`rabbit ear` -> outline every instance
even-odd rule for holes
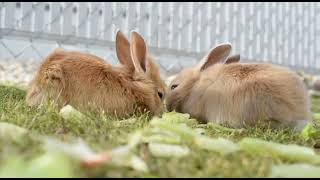
[[[231,44],[227,43],[225,43],[220,45],[219,45],[212,49],[210,51],[202,60],[199,64],[200,70],[201,71],[202,71],[213,65],[217,63],[224,63],[228,57],[232,49],[232,48]]]
[[[227,59],[225,63],[228,64],[232,63],[236,63],[240,61],[240,54],[236,54],[236,55],[231,56]]]
[[[137,32],[133,31],[131,33],[131,44],[130,49],[132,60],[134,66],[136,71],[141,72],[146,72],[147,70],[147,52],[146,45],[143,38],[137,33]]]
[[[116,50],[117,56],[121,64],[131,67],[133,67],[133,64],[131,59],[130,50],[130,44],[129,42],[123,33],[119,30],[118,29],[116,36]]]

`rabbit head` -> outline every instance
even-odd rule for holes
[[[238,62],[240,59],[240,55],[235,55],[228,59],[228,57],[231,51],[231,46],[228,42],[224,44],[221,44],[210,50],[209,52],[196,66],[187,68],[178,73],[175,77],[171,82],[167,89],[166,104],[168,111],[174,111],[181,112],[185,101],[190,97],[190,93],[195,85],[199,80],[202,73],[208,69],[214,68],[213,64],[226,64]]]
[[[116,37],[116,48],[117,56],[121,64],[123,69],[132,77],[132,80],[138,88],[136,88],[136,92],[141,95],[141,98],[146,97],[152,95],[154,99],[148,99],[148,103],[152,103],[149,106],[150,111],[154,111],[154,114],[159,114],[164,111],[164,107],[163,102],[165,94],[166,86],[165,82],[161,78],[159,69],[155,62],[153,57],[149,53],[145,42],[141,35],[134,31],[131,32],[131,44],[122,32],[118,30]],[[145,99],[141,101],[146,101]]]

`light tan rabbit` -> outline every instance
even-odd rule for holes
[[[305,124],[311,120],[311,116],[309,99],[305,85],[295,73],[286,68],[271,64],[261,64],[255,63],[251,64],[241,63],[231,63],[226,65],[225,62],[229,55],[232,49],[229,43],[219,45],[211,50],[201,61],[197,66],[182,70],[169,85],[166,98],[166,104],[169,111],[174,111],[188,113],[193,117],[203,122],[211,121],[232,127],[238,128],[257,125],[259,121],[266,122],[270,122],[273,128],[280,127],[291,127],[297,130],[301,129]]]
[[[226,59],[225,64],[238,63],[240,60],[240,54],[236,54],[234,55],[233,55],[227,58],[227,61]]]
[[[149,54],[145,43],[142,37],[136,32],[131,32],[131,45],[122,32],[118,31],[116,37],[116,49],[118,58],[121,64],[118,68],[107,63],[102,59],[96,56],[90,54],[79,52],[69,52],[62,49],[58,49],[51,54],[45,59],[35,77],[30,84],[26,100],[29,105],[40,105],[49,98],[55,101],[60,107],[68,104],[80,110],[93,110],[98,109],[103,110],[107,113],[120,117],[127,117],[138,109],[142,111],[150,111],[152,115],[159,115],[164,111],[163,98],[164,98],[165,84],[161,79],[159,70],[153,59]]]

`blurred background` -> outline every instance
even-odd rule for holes
[[[230,42],[233,46],[233,54],[240,53],[243,62],[266,62],[280,64],[305,73],[316,75],[320,73],[320,3],[315,2],[184,2],[60,2],[0,2],[0,81],[8,80],[26,84],[31,80],[40,62],[51,52],[58,47],[89,52],[106,59],[109,63],[118,64],[114,44],[116,30],[120,28],[128,37],[130,30],[137,30],[145,39],[150,51],[155,57],[161,68],[162,75],[166,77],[179,71],[184,67],[194,65],[211,48],[221,42]]]

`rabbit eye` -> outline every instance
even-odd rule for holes
[[[158,97],[159,96],[161,100],[163,96],[163,93],[159,92],[158,93]]]
[[[175,89],[175,88],[179,85],[175,84],[171,86],[171,90]]]

